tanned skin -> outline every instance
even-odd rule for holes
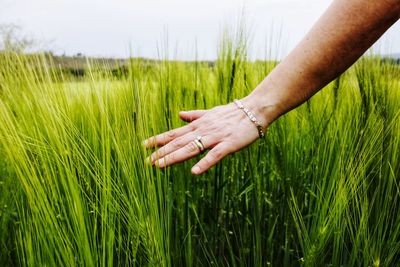
[[[347,69],[358,59],[400,18],[400,0],[334,0],[330,6],[303,39],[293,50],[254,90],[251,94],[242,99],[242,104],[252,110],[265,129],[282,115],[302,104]],[[210,150],[192,169],[192,173],[198,175],[206,171],[226,156],[244,148],[254,142],[258,137],[257,129],[247,116],[232,103],[207,110],[196,110],[184,112],[180,112],[180,118],[191,123],[184,126],[150,138],[145,141],[145,146],[149,148],[156,147],[161,147],[149,157],[148,162],[161,168],[187,160],[199,154],[199,148],[192,142],[198,136],[202,136],[202,141],[206,149]]]

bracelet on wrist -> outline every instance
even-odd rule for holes
[[[242,104],[242,102],[237,99],[234,99],[234,102],[238,108],[244,112],[247,116],[255,125],[258,131],[259,137],[262,138],[266,135],[265,134],[262,126],[258,119],[255,116],[252,111],[251,111]]]

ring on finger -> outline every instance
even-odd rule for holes
[[[195,140],[193,140],[194,143],[198,148],[200,152],[203,152],[205,149],[203,142],[201,141],[202,137],[203,136],[197,136]]]

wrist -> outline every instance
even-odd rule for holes
[[[282,113],[283,107],[278,98],[276,97],[271,89],[264,85],[260,84],[252,93],[245,97],[241,100],[244,106],[245,106],[252,111],[260,122],[264,129],[268,128],[268,126],[274,122]]]

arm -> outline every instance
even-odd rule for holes
[[[400,18],[400,0],[335,0],[306,36],[297,46],[256,88],[253,92],[242,100],[243,104],[255,113],[264,128],[266,128],[281,115],[298,106],[304,102],[353,64],[387,29]],[[235,152],[253,143],[258,137],[257,129],[247,116],[232,103],[216,107],[210,110],[198,110],[180,113],[181,119],[192,122],[187,125],[145,140],[146,147],[162,146],[149,158],[149,162],[161,168],[192,158],[200,153],[199,149],[193,141],[197,136],[201,136],[205,148],[211,150],[192,169],[192,173],[201,174],[210,168],[227,155]]]
[[[336,0],[297,46],[266,78],[249,96],[244,99],[247,105],[258,114],[264,114],[265,124],[273,122],[281,115],[296,107],[304,102],[348,68],[393,24],[400,18],[400,0]]]

